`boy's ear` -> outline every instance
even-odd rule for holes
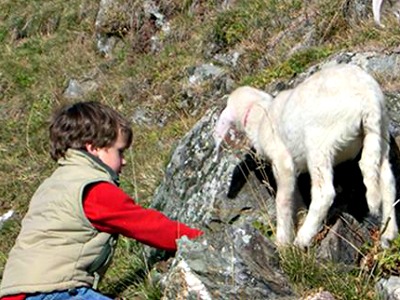
[[[87,143],[85,146],[87,152],[95,156],[97,156],[98,152],[96,147],[95,147],[91,144]]]

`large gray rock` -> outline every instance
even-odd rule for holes
[[[296,299],[284,275],[279,269],[278,258],[274,244],[251,225],[247,224],[239,226],[225,226],[216,232],[210,233],[208,237],[197,242],[192,242],[182,238],[179,244],[179,250],[165,281],[164,299],[247,299],[251,298],[256,299]]]

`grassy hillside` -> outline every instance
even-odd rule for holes
[[[144,107],[155,116],[166,115],[168,121],[161,127],[156,124],[134,125],[134,145],[128,156],[129,164],[122,176],[122,187],[144,205],[148,204],[155,189],[161,179],[171,151],[176,143],[202,115],[209,105],[210,83],[206,82],[192,91],[199,102],[199,110],[194,114],[179,105],[186,95],[181,91],[187,82],[189,68],[203,63],[214,62],[213,55],[235,49],[242,54],[236,67],[223,66],[238,85],[249,84],[262,88],[275,80],[288,77],[340,50],[389,50],[400,45],[400,29],[389,15],[385,16],[386,30],[375,28],[371,17],[350,22],[342,15],[348,1],[340,0],[309,1],[241,0],[231,1],[231,9],[222,10],[221,1],[161,0],[157,2],[170,23],[171,34],[159,36],[163,46],[158,53],[148,52],[145,27],[130,28],[127,32],[119,33],[119,41],[112,57],[105,57],[96,51],[95,22],[99,1],[72,0],[68,1],[55,0],[51,1],[0,0],[0,215],[13,208],[17,215],[5,224],[0,233],[0,275],[4,266],[7,254],[18,232],[20,220],[26,211],[29,200],[38,185],[56,166],[49,158],[47,128],[49,116],[56,107],[70,100],[62,96],[71,78],[95,77],[100,83],[99,87],[88,94],[85,100],[97,100],[110,104],[130,118],[139,107]],[[125,289],[125,295],[138,295],[144,299],[155,299],[160,295],[152,289],[151,282],[133,284],[146,273],[146,265],[140,255],[136,258],[133,254],[141,251],[141,246],[122,239],[115,266],[103,284],[108,292],[117,293]],[[314,30],[311,46],[292,52],[305,36],[296,30],[308,17],[312,22]],[[141,7],[141,1],[126,0],[134,7]]]

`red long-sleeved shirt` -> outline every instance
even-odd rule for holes
[[[173,251],[177,250],[176,239],[185,235],[191,239],[195,238],[201,235],[202,231],[191,228],[184,224],[167,218],[164,214],[153,209],[147,209],[135,204],[134,200],[117,187],[109,183],[102,182],[89,189],[84,204],[84,210],[88,218],[97,230],[112,234],[117,233],[134,239],[147,245],[164,250]]]
[[[202,230],[191,228],[184,224],[170,219],[160,212],[153,209],[146,209],[135,203],[134,200],[119,188],[112,184],[107,182],[101,182],[89,187],[85,197],[83,205],[86,216],[97,230],[113,234],[121,234],[127,237],[132,238],[144,244],[157,248],[169,251],[174,251],[177,249],[176,240],[185,235],[189,238],[193,239],[203,234]],[[19,294],[17,295],[2,297],[0,300],[25,300],[26,294]]]

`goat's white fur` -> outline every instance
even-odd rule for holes
[[[382,27],[384,27],[381,23],[380,19],[380,15],[381,9],[383,2],[383,0],[373,0],[372,3],[372,7],[374,20],[376,24]],[[392,10],[397,19],[400,21],[400,1],[398,0],[393,0],[389,1],[392,7]]]
[[[258,153],[271,162],[277,183],[276,207],[277,211],[277,245],[287,245],[293,241],[295,212],[294,196],[296,189],[296,178],[298,174],[308,171],[311,175],[312,185],[311,191],[312,199],[305,221],[299,230],[294,242],[299,247],[308,247],[319,230],[334,199],[335,193],[333,185],[333,166],[344,161],[354,159],[362,148],[362,154],[359,164],[367,190],[366,196],[370,213],[378,217],[382,208],[382,225],[388,221],[388,225],[382,236],[382,244],[386,245],[397,236],[398,231],[393,204],[395,199],[395,180],[388,160],[389,146],[388,118],[386,113],[384,96],[377,82],[365,71],[354,65],[337,65],[317,72],[293,89],[280,92],[275,98],[262,91],[248,86],[240,87],[230,94],[225,108],[217,121],[214,134],[218,147],[231,127],[244,132]]]

